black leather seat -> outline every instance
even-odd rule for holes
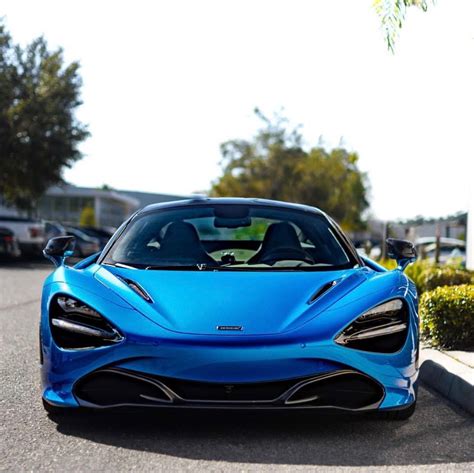
[[[169,225],[163,238],[160,243],[160,247],[157,253],[160,262],[170,262],[171,264],[175,262],[187,264],[215,264],[215,261],[203,248],[196,229],[192,224],[185,222],[174,222]]]
[[[311,258],[303,249],[301,245],[296,232],[293,226],[286,222],[281,222],[277,223],[274,223],[269,226],[266,232],[260,248],[247,262],[247,264],[258,264],[265,260],[270,254],[274,255],[278,253],[278,250],[281,250],[281,259],[309,259]]]

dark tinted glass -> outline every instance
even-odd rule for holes
[[[135,219],[108,252],[104,262],[111,264],[122,264],[153,269],[193,268],[238,269],[242,270],[305,269],[330,269],[351,267],[355,264],[325,217],[319,214],[282,208],[246,205],[230,205],[220,204],[170,208],[144,214]]]

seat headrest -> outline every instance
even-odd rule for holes
[[[199,237],[196,228],[191,224],[187,222],[178,221],[180,222],[174,222],[169,225],[163,238],[160,245],[162,249],[169,244],[176,245],[183,245],[200,243]]]
[[[293,226],[286,222],[282,222],[278,223],[274,223],[269,226],[266,232],[264,239],[262,243],[262,250],[265,251],[268,247],[275,248],[284,247],[297,248],[301,247],[297,234]]]
[[[212,264],[216,262],[212,257],[208,255],[202,246],[197,230],[191,223],[179,221],[170,223],[160,243],[160,248],[157,254],[158,258],[162,261],[167,261],[174,262],[179,261],[186,262],[190,264],[196,264],[201,263]]]

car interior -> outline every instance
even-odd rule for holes
[[[257,209],[253,210],[245,209],[208,209],[198,212],[162,212],[144,217],[133,225],[118,241],[105,262],[154,267],[176,266],[243,267],[273,267],[336,266],[349,264],[349,259],[340,242],[332,231],[327,221],[319,216],[308,216],[295,212]]]

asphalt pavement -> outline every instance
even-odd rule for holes
[[[0,265],[0,406],[1,410],[0,441],[0,471],[103,471],[288,471],[368,471],[394,470],[399,471],[474,471],[474,418],[425,387],[421,387],[417,411],[408,422],[396,422],[360,416],[337,416],[289,413],[246,413],[154,411],[116,414],[96,413],[57,418],[49,418],[42,408],[39,378],[38,333],[40,290],[44,279],[52,267],[44,264],[25,263]]]

